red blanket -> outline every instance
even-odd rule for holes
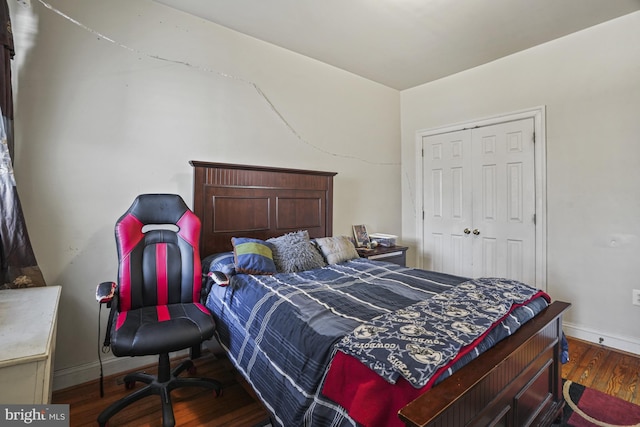
[[[400,378],[395,385],[389,383],[354,357],[338,352],[332,361],[323,390],[323,394],[345,408],[351,417],[360,424],[369,427],[390,427],[403,425],[397,414],[400,409],[419,395],[430,388],[431,384],[426,385],[423,389],[415,389],[405,378]]]

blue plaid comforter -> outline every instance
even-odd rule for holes
[[[230,359],[251,385],[272,415],[272,421],[281,426],[339,426],[356,425],[343,408],[323,396],[320,391],[330,361],[336,351],[335,344],[359,326],[380,316],[385,316],[452,289],[468,279],[449,275],[363,259],[355,260],[299,273],[277,274],[272,276],[239,274],[233,277],[228,287],[213,287],[205,303],[216,319],[218,339],[226,350]],[[501,339],[513,333],[517,327],[542,310],[547,304],[543,298],[537,298],[526,306],[517,309],[486,336],[475,350],[468,353],[441,375],[438,381],[446,377]]]

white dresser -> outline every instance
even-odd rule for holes
[[[51,402],[52,382],[58,307],[61,290],[60,285],[32,288],[0,290],[0,404],[46,404]]]

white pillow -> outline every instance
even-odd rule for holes
[[[322,253],[328,264],[335,264],[360,257],[355,247],[348,237],[344,236],[338,236],[336,237],[331,237],[317,238],[315,241]]]

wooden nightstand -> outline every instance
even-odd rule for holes
[[[402,266],[406,266],[406,252],[409,248],[405,246],[398,246],[384,247],[380,246],[376,248],[370,249],[358,248],[359,257],[375,260],[394,263]]]

